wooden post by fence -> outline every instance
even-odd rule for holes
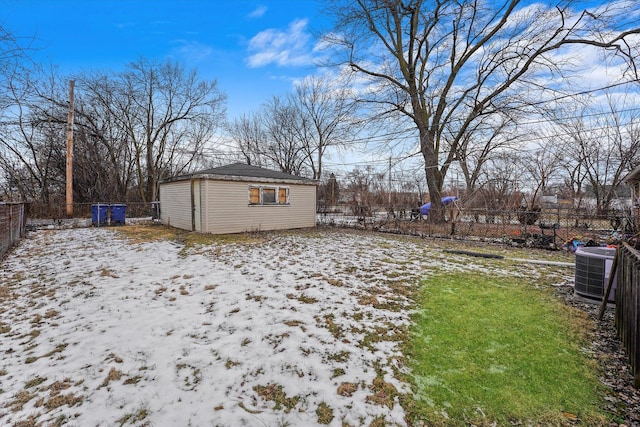
[[[621,247],[617,247],[610,271],[607,285],[604,293],[603,298],[598,315],[598,320],[602,320],[605,311],[608,303],[609,295],[611,291],[614,280],[616,276],[618,261],[620,255]]]

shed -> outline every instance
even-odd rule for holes
[[[252,231],[286,229],[313,227],[316,223],[316,193],[317,181],[259,167],[240,163],[228,165],[166,179],[159,183],[160,217],[161,223],[178,228],[205,233],[222,234]]]

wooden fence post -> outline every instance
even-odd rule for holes
[[[607,306],[608,302],[609,295],[616,275],[618,263],[619,255],[621,250],[619,246],[618,246],[615,253],[610,272],[606,289],[604,293],[603,298],[598,315],[598,320],[602,320],[605,311]]]

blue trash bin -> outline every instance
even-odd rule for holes
[[[105,226],[107,223],[107,216],[109,209],[109,205],[105,204],[93,204],[92,207],[92,226]]]
[[[125,225],[126,209],[126,204],[110,204],[111,225]]]

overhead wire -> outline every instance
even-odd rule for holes
[[[369,143],[373,144],[389,142],[390,136],[396,141],[417,137],[415,127],[409,127],[382,134],[377,133],[369,136],[363,136],[349,140],[348,144]],[[390,160],[397,163],[420,154],[419,152],[401,156],[389,156],[385,158],[344,162],[325,161],[324,166],[331,167],[362,166],[387,165]],[[640,83],[638,80],[620,82],[569,94],[564,94],[537,102],[527,103],[528,106],[542,105],[573,97],[591,94],[633,83]],[[603,111],[558,117],[558,120],[570,120],[601,117],[613,114],[622,114],[640,112],[640,107],[633,107],[613,112]],[[518,139],[518,143],[531,143],[551,138],[571,136],[573,132],[559,132],[522,139]],[[552,119],[539,118],[539,119],[515,122],[519,126],[524,127],[543,123],[556,124]],[[215,148],[221,147],[233,150],[238,148],[228,143],[217,142]],[[591,132],[605,129],[609,126],[602,126],[582,129],[583,132]],[[493,126],[487,125],[486,127],[480,126],[474,129],[479,132],[493,130]],[[215,154],[233,156],[233,154],[220,151]],[[630,122],[618,124],[622,126],[632,125]],[[464,119],[458,119],[453,121],[462,123]],[[450,166],[442,164],[438,167]],[[209,151],[215,151],[211,147]]]

